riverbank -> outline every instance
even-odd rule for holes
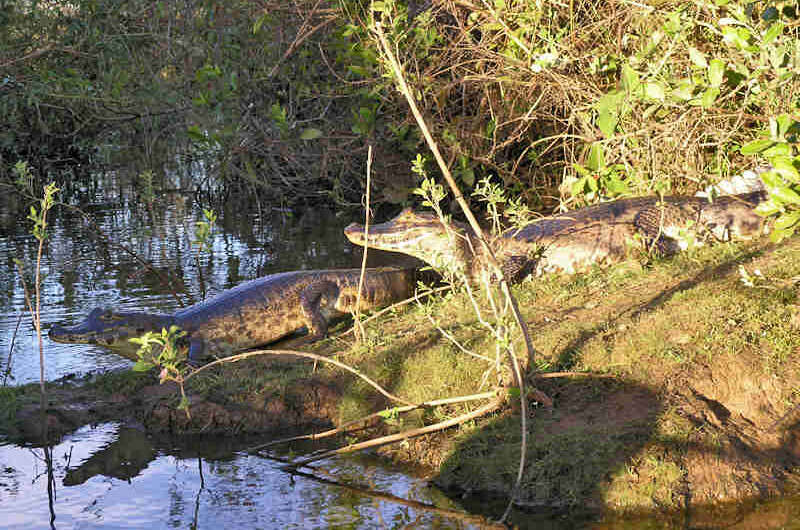
[[[624,511],[673,510],[759,496],[778,495],[796,488],[800,458],[800,382],[799,239],[775,246],[763,241],[738,245],[720,245],[644,266],[635,260],[578,276],[541,278],[514,288],[532,331],[540,375],[531,382],[553,400],[553,407],[534,406],[530,424],[528,460],[518,504],[523,507],[581,507]],[[190,384],[191,420],[179,409],[176,389],[158,385],[154,376],[120,372],[51,383],[48,429],[52,436],[84,423],[115,419],[139,425],[150,431],[179,434],[271,432],[304,429],[312,430],[347,421],[391,405],[370,386],[340,369],[305,361],[257,357],[212,370]],[[477,393],[488,365],[443,339],[431,320],[473,353],[494,356],[493,348],[462,294],[448,294],[420,306],[407,306],[366,325],[366,338],[357,344],[344,326],[310,350],[353,366],[397,395],[413,402]],[[398,461],[426,465],[435,473],[435,483],[453,491],[506,496],[516,474],[519,451],[519,417],[511,407],[500,413],[442,433],[383,448],[381,453]],[[5,390],[1,412],[11,436],[33,439],[38,401],[38,389],[34,386]],[[480,402],[389,416],[372,434],[431,424],[482,406]]]

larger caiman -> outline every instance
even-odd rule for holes
[[[764,220],[752,210],[767,198],[766,191],[760,190],[736,195],[723,196],[710,201],[706,198],[686,196],[641,197],[616,200],[536,220],[525,226],[492,238],[488,242],[506,278],[510,281],[517,281],[528,275],[556,271],[575,273],[594,265],[620,261],[630,254],[631,245],[649,245],[665,254],[674,253],[687,244],[687,234],[701,242],[704,234],[719,240],[747,239],[766,231]],[[345,228],[345,235],[353,243],[383,250],[400,252],[417,257],[438,269],[461,275],[474,282],[489,271],[489,257],[470,227],[454,220],[444,222],[431,213],[417,213],[407,208],[395,218],[383,223],[370,226],[366,238],[363,225],[354,223]]]
[[[296,271],[273,274],[246,282],[204,301],[170,314],[139,312],[116,312],[98,307],[81,323],[72,327],[52,326],[48,335],[54,341],[72,343],[92,343],[110,346],[121,341],[175,325],[186,333],[183,340],[188,341],[190,360],[197,361],[209,356],[223,356],[249,348],[268,344],[307,327],[306,341],[321,339],[326,333],[330,319],[354,312],[374,309],[411,297],[415,286],[415,269],[386,267],[366,269],[360,301],[356,309],[361,269]]]

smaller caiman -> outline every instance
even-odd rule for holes
[[[97,308],[81,323],[73,327],[51,326],[48,337],[57,342],[101,344],[107,346],[154,331],[177,326],[186,333],[184,339],[189,345],[189,359],[196,362],[210,356],[220,357],[253,347],[265,345],[306,328],[308,332],[304,340],[313,341],[325,336],[331,319],[357,311],[367,311],[412,297],[415,285],[415,269],[386,267],[366,269],[360,302],[356,309],[361,269],[296,271],[273,274],[246,282],[204,301],[170,314],[139,312],[116,312],[109,309]]]
[[[633,246],[655,249],[664,254],[673,254],[693,241],[701,244],[704,238],[711,237],[720,240],[747,239],[766,231],[764,220],[752,210],[767,198],[767,192],[760,190],[737,195],[723,196],[710,201],[706,198],[686,196],[648,197],[629,198],[598,204],[562,214],[538,219],[525,226],[494,237],[488,243],[508,281],[518,281],[530,274],[539,275],[546,272],[575,273],[596,264],[600,265],[625,259]],[[454,220],[444,222],[435,215],[406,209],[392,220],[371,226],[366,238],[363,225],[354,223],[345,228],[345,235],[353,243],[382,250],[400,252],[417,257],[439,270],[447,271],[472,281],[479,281],[489,270],[489,256],[469,226]]]

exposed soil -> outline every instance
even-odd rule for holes
[[[189,415],[177,407],[180,395],[178,386],[173,383],[160,384],[150,375],[127,374],[125,391],[108,392],[105,385],[96,385],[90,376],[82,380],[67,378],[48,384],[48,406],[43,417],[37,394],[38,386],[32,385],[16,415],[16,420],[9,433],[11,437],[28,443],[41,443],[46,432],[48,440],[52,442],[86,424],[114,421],[141,426],[150,432],[180,435],[195,434],[223,434],[227,435],[289,431],[330,425],[337,416],[341,392],[332,378],[312,374],[307,378],[291,382],[281,388],[281,393],[265,396],[261,393],[215,398],[198,393],[190,393]],[[248,362],[248,369],[268,371],[274,368],[285,368],[287,363],[280,361],[260,360]]]

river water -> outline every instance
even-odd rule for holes
[[[389,468],[385,463],[365,455],[323,462],[316,478],[287,474],[277,461],[245,450],[267,440],[218,438],[167,439],[151,437],[136,429],[112,423],[82,427],[52,447],[24,447],[0,440],[0,529],[61,528],[482,528],[491,519],[470,516],[469,511],[497,517],[504,505],[448,498],[414,470]],[[42,262],[42,320],[45,330],[51,323],[74,324],[95,307],[169,312],[258,276],[286,270],[358,266],[359,254],[342,236],[342,229],[351,219],[316,209],[297,216],[277,208],[256,208],[239,198],[217,208],[218,220],[210,238],[210,250],[201,252],[192,244],[204,215],[193,191],[203,167],[183,166],[168,171],[154,185],[155,192],[142,195],[143,185],[137,175],[118,170],[95,174],[82,185],[66,182],[60,199],[69,205],[53,212],[47,249]],[[37,244],[21,211],[19,198],[5,190],[0,208],[0,383],[12,385],[36,381],[39,377],[38,343],[25,307],[25,292],[14,260],[22,260],[28,274],[36,258]],[[526,528],[800,528],[800,505],[796,502],[782,501],[739,508],[718,521],[707,517],[699,525],[684,517],[649,516],[587,521],[564,515],[514,513],[513,524]],[[45,336],[46,378],[50,381],[67,375],[128,368],[133,362],[98,346],[50,343]]]

